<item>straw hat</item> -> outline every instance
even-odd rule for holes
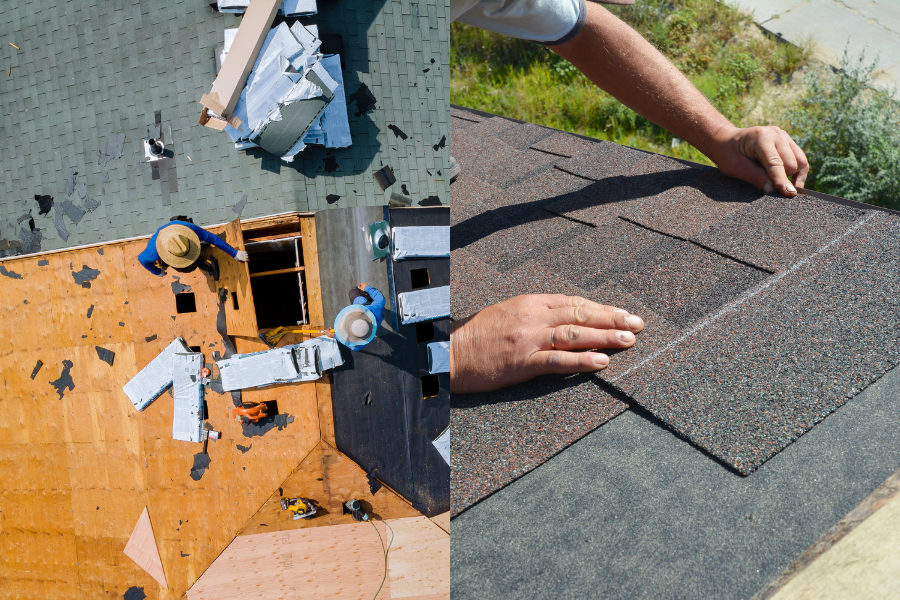
[[[199,256],[201,251],[199,238],[195,232],[186,226],[178,224],[173,224],[165,227],[159,231],[156,241],[156,249],[162,261],[174,268],[186,268],[195,262]]]
[[[362,305],[352,305],[343,309],[336,318],[334,328],[339,341],[348,345],[356,345],[368,343],[375,335],[375,322],[374,315]]]

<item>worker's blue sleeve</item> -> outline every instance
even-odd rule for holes
[[[379,326],[382,320],[383,311],[385,304],[385,299],[379,290],[371,286],[365,286],[367,287],[363,290],[372,297],[372,303],[366,307],[376,316],[376,327]]]
[[[196,233],[202,243],[206,243],[226,252],[233,258],[237,255],[237,250],[232,247],[217,235],[211,233],[200,227],[188,222],[175,221],[169,224],[175,223],[180,224],[188,227]]]
[[[209,232],[204,229],[189,222],[173,221],[161,227],[153,234],[149,240],[146,248],[139,254],[138,259],[142,266],[155,275],[161,275],[165,272],[156,266],[157,261],[162,262],[160,257],[156,249],[156,241],[160,230],[172,224],[178,224],[186,226],[196,233],[201,243],[207,243],[227,253],[232,257],[236,256],[237,251],[218,236]]]
[[[151,237],[146,248],[139,254],[138,259],[141,265],[153,274],[158,276],[164,274],[163,270],[157,267],[155,263],[160,260],[160,257],[156,250],[156,242],[158,231],[151,236]]]

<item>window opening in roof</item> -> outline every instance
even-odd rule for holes
[[[245,244],[249,256],[250,280],[257,320],[258,329],[263,329],[284,326],[292,327],[309,322],[305,297],[305,267],[302,263],[302,254],[300,250],[300,238],[295,236],[291,238],[259,241]],[[237,309],[237,295],[232,297],[235,309]]]
[[[422,391],[423,399],[436,396],[440,393],[440,381],[438,375],[426,375],[421,378]]]
[[[233,309],[235,310],[239,310],[239,306],[238,299],[236,292],[232,292],[231,295],[232,295]]]
[[[194,292],[187,292],[183,293],[175,294],[176,309],[176,313],[180,314],[196,312],[196,302]]]
[[[435,336],[433,322],[429,321],[415,323],[416,337],[416,343],[424,343],[433,340]]]
[[[427,268],[419,268],[417,269],[410,269],[410,275],[411,289],[414,290],[427,287],[430,283],[430,277]]]

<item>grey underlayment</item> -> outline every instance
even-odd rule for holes
[[[724,177],[714,169],[694,169],[670,159],[605,142],[591,142],[547,130],[543,136],[531,125],[453,110],[450,146],[463,171],[453,188],[453,314],[458,320],[492,304],[523,293],[564,293],[626,308],[648,322],[633,349],[612,353],[609,367],[597,376],[647,409],[676,432],[742,474],[747,475],[900,362],[900,272],[900,219],[892,214],[856,209],[804,195],[791,199],[765,195],[745,183]],[[454,447],[464,470],[469,459],[465,447]],[[513,436],[515,423],[507,418],[504,431]],[[546,435],[569,436],[561,430]]]
[[[318,15],[303,20],[317,25],[322,36],[335,34],[341,37],[343,70],[353,146],[343,149],[308,148],[291,166],[261,150],[237,151],[226,135],[199,125],[200,96],[208,92],[215,78],[215,47],[224,40],[224,30],[240,25],[240,17],[216,12],[204,1],[142,0],[138,2],[99,3],[94,0],[4,2],[0,30],[5,59],[0,86],[0,166],[0,239],[18,239],[20,230],[14,219],[35,205],[35,194],[70,200],[88,212],[77,225],[52,213],[35,217],[36,227],[43,231],[42,251],[148,234],[176,215],[191,215],[198,224],[222,223],[235,219],[233,208],[246,193],[252,199],[241,213],[243,219],[286,212],[387,204],[391,194],[404,186],[415,203],[434,196],[448,204],[447,148],[438,143],[449,134],[449,28],[445,2],[345,0],[320,3]],[[152,124],[174,154],[155,169],[144,158],[143,143]],[[383,192],[371,174],[389,164],[397,182]],[[387,126],[393,125],[407,134],[399,139]]]

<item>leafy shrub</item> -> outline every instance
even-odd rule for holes
[[[900,103],[887,92],[871,89],[872,75],[876,63],[866,64],[864,53],[854,60],[846,50],[838,69],[825,68],[810,70],[806,77],[806,90],[798,106],[787,114],[797,142],[804,149],[811,164],[810,188],[862,202],[900,209]]]

